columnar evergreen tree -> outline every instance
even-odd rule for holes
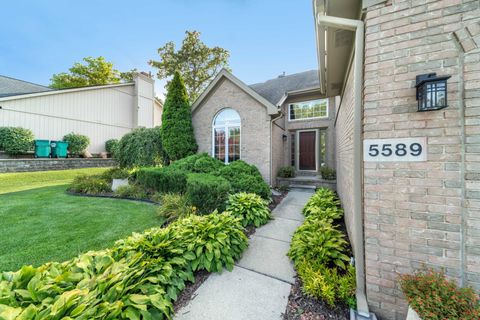
[[[192,122],[192,118],[188,95],[182,78],[179,72],[175,72],[173,79],[169,82],[162,118],[162,124],[161,131],[163,147],[170,160],[177,160],[196,153],[198,146],[195,139]]]

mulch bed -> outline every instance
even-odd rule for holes
[[[322,301],[314,298],[309,297],[303,294],[301,286],[301,280],[297,277],[294,285],[292,286],[286,310],[284,314],[284,320],[346,320],[350,319],[350,313],[348,306],[339,303],[335,308],[332,308]]]
[[[183,307],[187,305],[189,301],[193,299],[195,291],[206,281],[210,274],[207,270],[202,270],[195,273],[195,283],[188,283],[184,289],[182,290],[177,299],[174,303],[174,312],[176,313]]]

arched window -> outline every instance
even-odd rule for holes
[[[229,163],[240,159],[240,134],[241,120],[239,115],[235,110],[228,108],[220,111],[213,120],[213,154],[215,158],[225,163]]]

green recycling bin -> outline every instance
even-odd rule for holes
[[[49,140],[35,140],[35,158],[49,158],[50,156],[51,149]]]
[[[51,141],[50,145],[51,149],[51,154],[52,158],[67,158],[68,142],[62,141]]]

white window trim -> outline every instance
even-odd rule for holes
[[[306,129],[302,130],[298,130],[296,131],[295,152],[295,166],[297,171],[302,172],[310,172],[314,173],[319,171],[319,138],[320,134],[319,133],[320,129]],[[299,146],[300,140],[299,142],[301,132],[315,132],[315,170],[301,170],[300,167],[299,157],[300,155],[300,144]]]
[[[329,117],[329,99],[313,99],[315,100],[299,101],[301,102],[290,103],[288,106],[288,111],[287,109],[288,115],[288,121],[291,122],[302,121],[306,121],[318,119],[328,119]],[[326,101],[326,114],[325,116],[315,117],[306,118],[298,119],[291,119],[291,109],[292,105],[296,104],[312,102],[317,101],[322,101],[322,100]]]
[[[228,128],[240,128],[239,141],[239,160],[243,159],[242,158],[242,150],[241,146],[242,142],[242,132],[241,119],[239,125],[231,125],[227,124],[223,125],[214,125],[215,121],[219,114],[228,109],[232,109],[238,114],[237,110],[230,108],[224,108],[217,112],[213,118],[212,123],[212,128],[211,132],[212,138],[212,144],[211,153],[212,157],[216,159],[215,154],[215,129],[223,129],[225,132],[225,158],[224,163],[229,164],[228,142],[230,134]]]

